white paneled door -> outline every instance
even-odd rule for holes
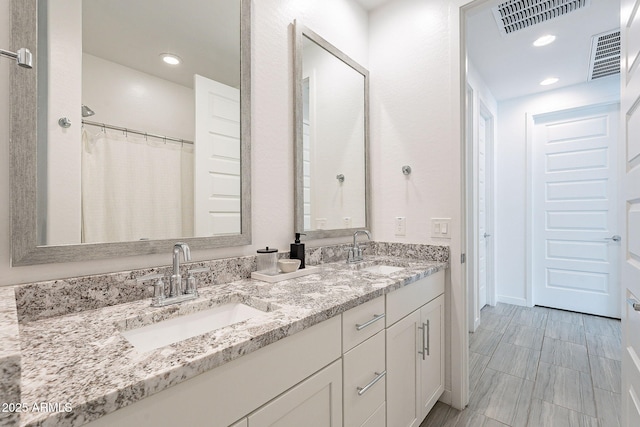
[[[618,281],[620,244],[617,211],[617,156],[619,104],[608,104],[534,116],[532,189],[533,193],[533,251],[532,274],[533,304],[612,317],[620,317],[619,288]]]
[[[622,38],[621,81],[622,140],[620,157],[621,173],[621,221],[624,227],[622,244],[623,254],[621,276],[622,300],[622,407],[621,420],[624,427],[640,426],[640,305],[640,270],[640,107],[640,74],[638,70],[640,59],[640,0],[622,0],[621,5],[621,34]]]
[[[241,221],[240,144],[240,105],[239,90],[199,75],[195,75],[196,133],[194,148],[194,228],[195,236],[205,236],[229,234],[241,233]]]

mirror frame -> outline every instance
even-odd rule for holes
[[[177,240],[185,242],[193,249],[204,249],[246,245],[251,244],[251,47],[251,0],[241,0],[240,26],[241,32],[240,54],[241,110],[241,233],[232,235],[121,242],[56,245],[38,245],[37,234],[37,137],[38,133],[37,88],[37,0],[11,0],[12,45],[30,49],[34,56],[34,68],[11,67],[10,78],[11,82],[10,143],[9,152],[10,160],[11,228],[11,265],[18,266],[81,261],[162,253],[170,253],[173,245]]]
[[[307,239],[314,239],[350,236],[357,230],[364,228],[370,230],[371,222],[371,195],[369,147],[370,142],[369,119],[369,71],[319,35],[302,24],[296,19],[293,26],[294,36],[294,151],[295,176],[294,183],[294,202],[295,206],[294,219],[294,232],[306,234]],[[338,229],[314,230],[304,230],[303,171],[303,40],[305,36],[353,69],[364,77],[364,138],[365,172],[365,227]]]

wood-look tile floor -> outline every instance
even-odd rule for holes
[[[487,306],[481,310],[481,325],[476,332],[469,334],[470,403],[463,412],[439,402],[419,427],[620,427],[621,397],[621,334],[620,321],[601,317],[540,307],[528,308],[499,303],[496,307]]]

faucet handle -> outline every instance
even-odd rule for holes
[[[185,294],[197,294],[197,283],[196,279],[193,275],[194,273],[211,272],[210,268],[206,267],[190,269],[188,271],[189,276],[186,281]]]
[[[152,305],[156,305],[161,301],[165,299],[165,285],[163,281],[164,275],[162,274],[150,274],[137,278],[136,280],[139,284],[147,281],[156,280],[154,284],[154,292],[152,301]]]

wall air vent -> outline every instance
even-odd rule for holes
[[[509,0],[491,8],[499,28],[503,35],[509,34],[572,12],[576,10],[590,6],[591,0]]]
[[[620,30],[615,30],[593,36],[592,43],[588,80],[592,80],[620,73],[620,60],[621,56],[620,35]]]

